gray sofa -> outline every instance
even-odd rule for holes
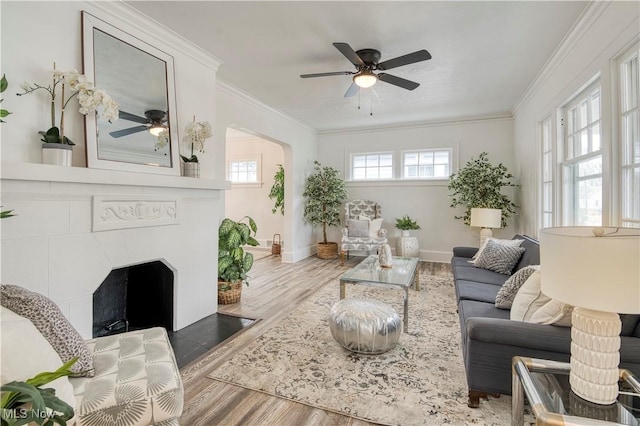
[[[496,295],[502,284],[507,280],[509,276],[478,268],[469,262],[478,248],[466,247],[454,247],[451,263],[455,282],[455,288],[461,331],[463,355],[469,392],[469,407],[478,408],[480,398],[492,394],[511,394],[511,360],[514,355],[568,362],[570,357],[570,328],[550,325],[544,325],[510,320],[510,311],[496,308],[494,304]],[[640,378],[640,315],[621,315],[622,325],[620,354],[621,358],[620,367],[629,369]],[[540,264],[539,243],[530,237],[517,235],[513,238],[523,239],[524,252],[512,273],[528,265]]]

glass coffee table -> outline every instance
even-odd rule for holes
[[[536,419],[536,425],[623,425],[638,426],[640,422],[640,382],[628,370],[620,369],[620,389],[617,401],[610,405],[594,404],[579,397],[571,391],[569,381],[570,363],[515,356],[512,362],[513,381],[512,386],[512,426],[522,426],[524,422],[524,397],[526,396],[532,411]]]
[[[413,284],[416,291],[420,291],[419,282],[418,259],[405,257],[393,257],[392,268],[384,268],[380,266],[377,255],[370,255],[357,265],[349,270],[340,277],[340,299],[346,298],[346,284],[357,284],[375,286],[394,287],[398,287],[404,290],[403,332],[408,332],[408,314],[409,288]]]

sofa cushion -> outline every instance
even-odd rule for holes
[[[640,315],[625,314],[621,314],[620,317],[622,323],[621,336],[631,336],[640,337]]]
[[[349,219],[347,224],[348,232],[348,237],[369,237],[369,221],[365,220]]]
[[[530,265],[517,271],[510,277],[505,282],[499,290],[495,298],[495,307],[502,309],[510,309],[514,299],[519,289],[530,276],[534,272],[539,269],[539,265]]]
[[[75,357],[80,358],[71,368],[72,372],[90,376],[93,376],[93,362],[89,351],[83,338],[64,316],[57,305],[47,297],[15,285],[1,285],[0,290],[0,304],[21,316],[29,319],[56,351],[64,363]]]
[[[518,321],[529,321],[532,315],[545,304],[551,300],[548,296],[544,295],[541,290],[541,275],[539,270],[533,273],[522,286],[516,295],[510,311],[510,319]]]
[[[494,302],[500,287],[493,285],[471,281],[458,280],[456,283],[457,292],[458,296],[458,300],[473,300],[490,303]]]
[[[508,275],[510,275],[512,270],[520,258],[525,249],[521,247],[517,247],[501,244],[495,241],[488,240],[485,248],[477,258],[475,264],[477,267]]]
[[[519,247],[524,240],[515,238],[511,239],[499,239],[490,237],[485,239],[483,243],[478,250],[473,256],[472,264],[476,262],[478,258],[486,248],[489,241],[492,241],[499,244],[512,247]]]
[[[572,323],[571,322],[572,318],[573,306],[564,303],[553,299],[546,303],[533,313],[529,319],[528,322],[540,324],[548,324],[566,327],[571,327]]]
[[[459,309],[463,314],[462,316],[465,321],[472,317],[491,318],[503,319],[508,320],[509,318],[509,312],[504,310],[498,309],[490,302],[484,302],[472,300],[461,300],[459,304]]]
[[[514,272],[521,269],[526,266],[533,265],[540,265],[540,246],[538,241],[530,237],[526,236],[516,235],[513,239],[521,239],[525,240],[521,243],[520,247],[524,248],[525,250],[520,259],[512,271]]]
[[[498,286],[502,286],[508,278],[508,276],[491,271],[478,268],[472,265],[467,266],[460,266],[454,269],[454,277],[456,281],[461,280],[470,281],[474,281]]]

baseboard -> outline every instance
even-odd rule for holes
[[[294,263],[316,254],[317,250],[316,244],[312,244],[300,250],[294,252],[290,251],[282,251],[282,263]]]
[[[420,260],[438,263],[450,263],[453,253],[450,251],[441,251],[423,250],[419,251]]]

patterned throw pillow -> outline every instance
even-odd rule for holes
[[[348,237],[369,237],[369,221],[363,220],[349,219],[347,224],[348,232]]]
[[[520,288],[533,272],[539,269],[539,265],[529,265],[515,272],[502,286],[496,295],[495,304],[496,307],[502,309],[510,309],[517,293]]]
[[[64,316],[57,305],[47,297],[15,285],[0,285],[0,302],[2,306],[31,321],[38,330],[56,351],[64,363],[75,357],[80,357],[71,369],[74,373],[83,373],[91,378],[94,374],[92,356],[83,338]]]
[[[475,254],[473,255],[472,260],[468,263],[475,263],[477,259],[481,254],[484,250],[488,241],[492,241],[497,242],[503,245],[511,246],[515,247],[519,247],[525,241],[522,239],[499,239],[491,237],[485,239],[483,243]]]
[[[510,275],[512,270],[519,260],[526,248],[518,247],[513,247],[501,244],[490,239],[487,243],[485,248],[476,261],[475,266],[480,268],[489,270],[503,274]]]

